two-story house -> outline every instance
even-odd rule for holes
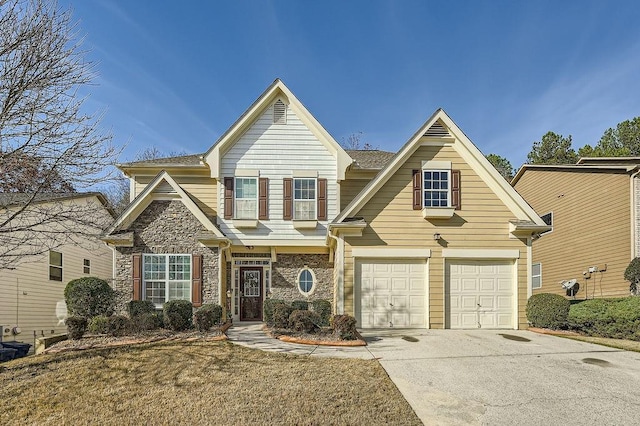
[[[220,303],[235,321],[261,320],[264,298],[316,300],[331,300],[335,312],[355,315],[362,327],[466,327],[517,328],[526,325],[524,311],[529,285],[531,235],[548,227],[496,171],[442,109],[438,110],[396,154],[380,151],[345,151],[280,80],[276,80],[204,154],[124,164],[119,166],[130,179],[132,202],[103,238],[116,249],[116,285],[122,295],[120,309],[130,299],[147,299],[158,305],[175,298],[191,300],[195,307],[205,303]]]

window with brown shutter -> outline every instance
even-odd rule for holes
[[[317,199],[317,220],[327,220],[327,179],[320,178],[316,180],[318,184]]]
[[[193,254],[192,257],[192,298],[191,296],[193,307],[200,307],[202,304],[202,266],[203,256],[198,254]]]
[[[132,255],[132,270],[133,292],[133,300],[142,300],[142,254],[138,253]]]
[[[234,194],[234,177],[224,177],[224,219],[231,219],[233,216]]]
[[[268,178],[259,178],[259,200],[258,198],[259,209],[258,207],[259,212],[258,216],[259,220],[268,220],[268,182],[269,182]]]
[[[292,220],[293,216],[293,178],[283,178],[283,220]]]
[[[413,172],[413,210],[421,210],[423,206],[422,195],[422,170],[414,169]]]
[[[451,170],[451,206],[455,208],[455,210],[461,210],[461,201],[460,178],[460,170]]]

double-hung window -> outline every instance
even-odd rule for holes
[[[538,289],[542,288],[542,284],[541,263],[533,263],[532,266],[532,289]]]
[[[451,186],[451,174],[449,170],[423,170],[423,207],[431,208],[432,207],[451,207],[451,194],[450,190]]]
[[[257,178],[236,177],[235,180],[235,206],[234,210],[235,214],[235,219],[257,219],[258,215],[258,197]]]
[[[175,254],[145,254],[143,257],[143,272],[144,298],[159,306],[170,300],[191,300],[191,280],[192,276],[191,265],[191,255]]]
[[[294,178],[293,205],[293,220],[316,220],[317,216],[316,179],[310,178]]]
[[[49,252],[49,280],[58,281],[63,281],[63,253],[51,250]]]

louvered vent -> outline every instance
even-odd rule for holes
[[[157,193],[170,194],[175,192],[174,188],[167,182],[166,181],[161,183],[155,188],[154,192]]]
[[[423,136],[430,137],[445,137],[450,136],[450,134],[443,124],[439,121],[438,121],[432,125],[426,132]]]
[[[286,106],[282,100],[277,100],[274,105],[273,114],[273,123],[276,124],[286,124]]]

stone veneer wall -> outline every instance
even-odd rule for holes
[[[332,302],[334,297],[333,278],[333,266],[329,261],[329,254],[278,254],[276,262],[272,264],[271,290],[270,298],[275,299],[281,299],[290,302],[296,300],[306,300],[310,301],[323,299]],[[300,271],[305,265],[315,273],[316,283],[314,291],[310,296],[306,297],[298,290],[297,281],[298,275]]]
[[[115,289],[118,293],[117,308],[118,313],[126,313],[126,304],[132,299],[133,293],[132,270],[132,263],[131,254],[136,253],[166,254],[170,253],[183,254],[203,254],[203,274],[202,279],[203,303],[219,303],[218,286],[218,248],[204,247],[197,239],[198,233],[205,230],[201,223],[187,208],[182,202],[177,200],[167,201],[162,200],[152,202],[145,210],[130,226],[127,231],[134,231],[134,247],[117,247],[116,260]]]

